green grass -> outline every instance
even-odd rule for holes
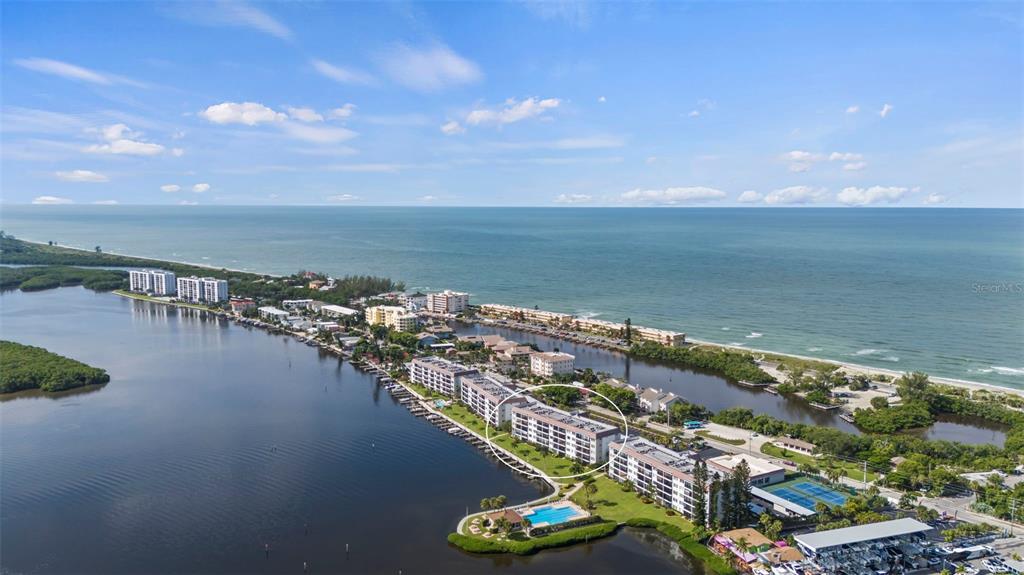
[[[707,430],[697,430],[695,435],[711,440],[736,446],[743,445],[747,441],[740,439],[726,438],[714,434]]]
[[[595,506],[592,512],[606,519],[626,523],[630,520],[640,518],[666,523],[688,532],[692,531],[694,525],[687,519],[677,514],[669,515],[666,508],[656,506],[652,503],[648,504],[643,503],[638,494],[631,491],[623,491],[622,486],[603,474],[594,478],[598,491],[590,497]],[[573,495],[572,500],[582,507],[586,509],[586,497],[582,488]]]
[[[181,302],[170,302],[143,294],[136,293],[123,290],[114,290],[113,293],[121,296],[139,300],[152,302],[167,305],[171,305],[207,311],[217,311],[207,306],[197,304],[193,304]]]
[[[761,452],[767,455],[791,461],[797,464],[810,464],[822,468],[824,462],[822,458],[818,458],[808,455],[786,450],[770,443],[765,443],[761,448]],[[853,480],[860,482],[864,480],[864,471],[862,466],[855,463],[835,460],[833,460],[834,465],[842,469],[845,476]],[[878,474],[869,470],[867,474],[867,481],[872,482],[878,479]]]
[[[488,432],[494,443],[513,453],[550,476],[556,477],[573,475],[571,470],[572,461],[549,453],[545,455],[538,448],[520,440],[516,446],[513,442],[512,437],[503,431],[490,427]],[[445,414],[479,434],[485,437],[485,422],[462,404],[455,403],[443,409]],[[572,480],[554,480],[560,483],[571,483]]]
[[[497,553],[511,553],[519,555],[528,555],[546,549],[568,546],[601,538],[611,535],[618,529],[618,523],[614,521],[605,521],[590,525],[556,532],[549,535],[521,540],[508,539],[501,541],[474,536],[469,536],[456,533],[449,534],[448,539],[449,543],[469,552],[486,554]]]

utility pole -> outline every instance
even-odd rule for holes
[[[866,489],[868,488],[867,475],[867,463],[866,459],[863,463],[863,478],[864,488]]]

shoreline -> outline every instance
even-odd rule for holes
[[[718,343],[689,337],[687,333],[687,343],[698,345],[712,346],[731,350],[770,354],[836,365],[850,373],[860,373],[867,374],[874,373],[897,377],[916,370],[894,370],[890,368],[878,368],[844,361],[750,347]],[[1022,389],[975,381],[934,375],[929,373],[929,377],[934,383],[964,388],[971,391],[981,390],[1002,392],[1024,397],[1024,389]],[[223,270],[260,276],[283,277],[279,275],[240,269],[214,266],[207,264],[157,258],[111,251],[103,253],[112,255],[198,267],[218,271]],[[62,245],[53,246],[91,254],[95,252],[84,248]],[[17,238],[21,241],[42,246],[49,246],[46,242]]]

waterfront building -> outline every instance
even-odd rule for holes
[[[161,296],[174,295],[177,291],[176,277],[173,272],[158,270],[130,270],[129,274],[130,284],[130,290],[134,292],[145,293],[150,293]]]
[[[324,331],[331,332],[340,331],[340,327],[338,323],[333,321],[316,321],[313,325],[317,331]]]
[[[191,276],[186,278],[177,278],[177,295],[179,299],[194,303],[216,303],[229,300],[227,281],[210,277],[202,277]]]
[[[785,468],[774,464],[764,459],[745,454],[730,454],[711,458],[706,461],[709,472],[714,472],[724,475],[730,475],[741,461],[746,461],[750,471],[750,486],[757,486],[771,485],[785,480]]]
[[[427,308],[429,312],[440,314],[457,314],[463,312],[468,308],[469,302],[469,293],[457,292],[446,290],[438,293],[432,293],[427,296]]]
[[[513,436],[547,448],[555,454],[589,464],[601,463],[608,460],[610,444],[618,438],[618,428],[612,425],[602,423],[535,402],[511,406]]]
[[[561,352],[542,352],[538,353],[533,353],[530,357],[530,370],[532,374],[544,377],[551,377],[555,375],[566,374],[571,374],[574,370],[574,356],[570,354]]]
[[[410,311],[419,311],[426,308],[428,299],[427,295],[420,292],[418,292],[411,294],[402,294],[399,298],[399,302]]]
[[[312,299],[297,299],[293,300],[282,300],[282,308],[289,310],[308,309],[311,305],[313,301]]]
[[[366,320],[369,325],[384,325],[391,329],[402,331],[416,331],[418,324],[418,318],[415,314],[409,313],[405,307],[397,306],[378,305],[366,308],[365,313]]]
[[[646,388],[637,395],[637,404],[644,410],[648,412],[655,413],[662,411],[667,411],[672,404],[682,402],[682,398],[670,392],[665,392],[656,388]]]
[[[676,511],[685,517],[692,517],[695,509],[696,499],[693,474],[695,460],[689,456],[661,446],[636,435],[623,442],[617,441],[612,443],[610,449],[611,462],[608,471],[610,477],[618,482],[631,481],[638,493],[650,494],[661,504]],[[706,505],[710,498],[705,498]]]
[[[229,299],[229,304],[233,312],[240,314],[248,310],[256,307],[256,303],[254,300],[247,298],[239,298],[233,297]]]
[[[458,363],[436,357],[428,357],[414,358],[408,365],[408,371],[412,382],[423,386],[436,392],[453,397],[459,397],[459,390],[462,377],[478,373],[476,369],[472,369]]]
[[[470,410],[487,420],[492,428],[498,427],[507,421],[511,420],[511,406],[525,403],[529,400],[525,396],[517,395],[513,397],[514,391],[500,383],[492,377],[477,373],[463,376],[460,381],[460,399]]]
[[[333,317],[348,317],[360,314],[357,310],[337,305],[320,305],[320,313]]]
[[[512,306],[500,304],[482,304],[480,308],[481,313],[489,316],[516,321],[554,325],[562,325],[570,323],[574,317],[570,314],[561,313],[522,307]]]
[[[261,320],[272,322],[286,322],[289,317],[289,313],[273,306],[266,306],[258,308],[258,313]]]
[[[676,332],[640,326],[630,325],[631,340],[657,343],[668,346],[678,347],[685,344],[686,333]],[[627,326],[623,323],[612,322],[604,320],[589,318],[577,318],[574,322],[576,329],[612,338],[624,338]]]
[[[440,338],[428,332],[424,332],[417,334],[417,343],[418,347],[426,348],[438,343]]]

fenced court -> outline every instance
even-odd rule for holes
[[[802,476],[773,485],[762,487],[765,491],[811,510],[815,508],[816,503],[820,502],[830,506],[843,505],[848,498],[848,494],[840,489],[834,488],[817,479],[806,476]]]

